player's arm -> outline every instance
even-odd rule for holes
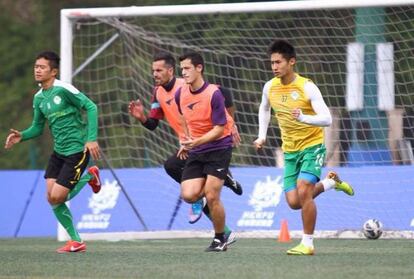
[[[5,148],[8,149],[12,147],[13,145],[26,140],[40,136],[43,132],[44,127],[46,119],[45,118],[39,107],[39,104],[36,98],[34,98],[33,103],[33,118],[32,123],[30,127],[21,132],[10,128],[10,132],[6,139]]]
[[[14,129],[10,129],[10,132],[6,139],[5,148],[8,149],[19,142],[27,140],[40,136],[43,132],[44,127],[46,119],[45,118],[39,107],[39,104],[36,98],[34,98],[33,105],[33,118],[32,123],[30,127],[21,132]]]
[[[70,89],[64,90],[63,97],[69,102],[79,109],[85,110],[87,117],[87,138],[86,142],[85,147],[90,153],[93,159],[96,160],[100,159],[100,149],[97,141],[98,123],[98,110],[96,104],[84,94],[76,89],[74,86]]]
[[[180,102],[181,92],[181,88],[179,88],[176,92],[174,97],[177,107],[179,115],[179,120],[184,130],[185,136],[185,138],[180,138],[180,148],[178,152],[177,153],[177,157],[178,157],[183,160],[186,160],[188,157],[188,152],[189,148],[182,143],[185,142],[189,140],[191,140],[191,136],[189,132],[189,130],[181,109]]]
[[[129,105],[129,111],[130,115],[140,121],[143,126],[149,130],[154,130],[157,128],[159,121],[158,119],[151,117],[147,117],[144,112],[144,108],[142,103],[139,99],[135,101],[131,101]],[[152,108],[151,110],[157,110]]]
[[[10,132],[6,139],[4,148],[6,149],[10,149],[11,147],[20,142],[22,137],[20,132],[19,131],[14,129],[10,129]]]
[[[84,103],[83,109],[85,109],[87,113],[87,129],[88,133],[87,137],[87,141],[85,145],[85,148],[89,151],[91,155],[94,160],[99,160],[100,158],[100,149],[99,145],[97,141],[98,123],[98,112],[96,104],[84,95],[86,99]]]
[[[225,102],[225,106],[227,111],[234,121],[234,124],[232,128],[233,146],[237,146],[241,144],[241,139],[237,126],[235,119],[235,109],[233,101],[232,95],[229,89],[220,86],[219,88],[224,98]]]
[[[330,126],[332,122],[332,118],[329,110],[326,104],[323,99],[322,95],[318,87],[312,82],[307,82],[304,87],[306,95],[310,99],[312,108],[316,114],[314,115],[307,115],[303,114],[301,110],[297,108],[292,111],[292,116],[301,122],[314,126],[318,126],[323,127]]]
[[[228,88],[220,86],[219,88],[224,98],[225,106],[225,107],[227,111],[234,120],[234,113],[235,111],[233,99],[230,91]]]
[[[184,141],[180,143],[188,149],[192,149],[193,148],[216,140],[222,136],[224,132],[224,125],[215,125],[212,130],[211,130],[205,134],[201,137],[196,139],[192,139]]]
[[[271,116],[271,108],[268,96],[268,92],[270,88],[271,82],[271,80],[264,85],[263,89],[261,102],[259,108],[258,118],[259,124],[259,130],[258,137],[253,143],[256,149],[261,149],[263,146],[265,142],[267,134],[267,130],[270,122]]]
[[[130,115],[140,121],[143,126],[149,130],[154,130],[158,127],[159,121],[160,120],[164,118],[163,112],[158,101],[156,97],[156,89],[155,87],[154,92],[151,101],[151,108],[148,118],[145,114],[143,105],[140,100],[132,101],[130,102],[129,107],[129,111]]]

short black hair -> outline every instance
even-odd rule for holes
[[[190,59],[192,65],[193,64],[196,68],[198,65],[202,65],[202,73],[204,70],[204,60],[200,53],[194,51],[190,51],[185,53],[179,57],[180,62],[187,59]]]
[[[37,55],[36,60],[43,58],[49,61],[49,66],[50,64],[51,69],[58,69],[59,71],[60,62],[60,58],[58,54],[52,51],[43,51]]]
[[[286,60],[290,60],[292,58],[296,58],[296,53],[295,48],[291,44],[286,41],[282,40],[275,40],[269,47],[268,51],[270,55],[274,53],[280,53]]]
[[[175,58],[168,52],[163,51],[159,51],[161,52],[156,53],[153,58],[153,62],[164,60],[166,65],[171,66],[169,67],[175,68],[176,62]]]

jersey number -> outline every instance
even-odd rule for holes
[[[317,154],[316,158],[315,163],[317,166],[317,168],[321,168],[324,162],[324,158],[323,154]]]

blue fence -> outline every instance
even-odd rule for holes
[[[329,230],[360,229],[366,219],[375,218],[381,220],[387,229],[400,230],[412,230],[414,225],[414,189],[412,177],[414,166],[367,166],[356,168],[336,168],[342,178],[353,184],[356,192],[355,196],[349,197],[342,193],[333,190],[322,194],[316,199],[318,210],[317,230]],[[232,229],[240,231],[279,229],[280,219],[287,219],[291,230],[301,230],[300,211],[291,210],[287,205],[281,188],[283,172],[279,169],[267,167],[259,168],[232,168],[233,175],[243,184],[244,192],[243,196],[237,196],[225,187],[222,192],[222,199],[226,209],[226,222]],[[55,236],[57,224],[46,198],[43,171],[0,171],[2,187],[0,198],[0,237],[22,237]],[[99,194],[93,194],[87,185],[77,197],[72,200],[70,206],[79,232],[142,231],[143,227],[136,217],[117,182],[107,170],[100,172],[104,186]],[[179,196],[179,186],[159,168],[125,169],[115,170],[121,182],[150,230],[166,230],[170,221]],[[196,224],[190,225],[187,221],[188,204],[182,203],[171,229],[176,230],[211,229],[211,224],[205,216]]]

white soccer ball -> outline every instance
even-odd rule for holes
[[[383,231],[383,227],[382,223],[378,220],[374,219],[370,219],[366,221],[363,226],[363,233],[367,239],[377,239],[382,235]]]

